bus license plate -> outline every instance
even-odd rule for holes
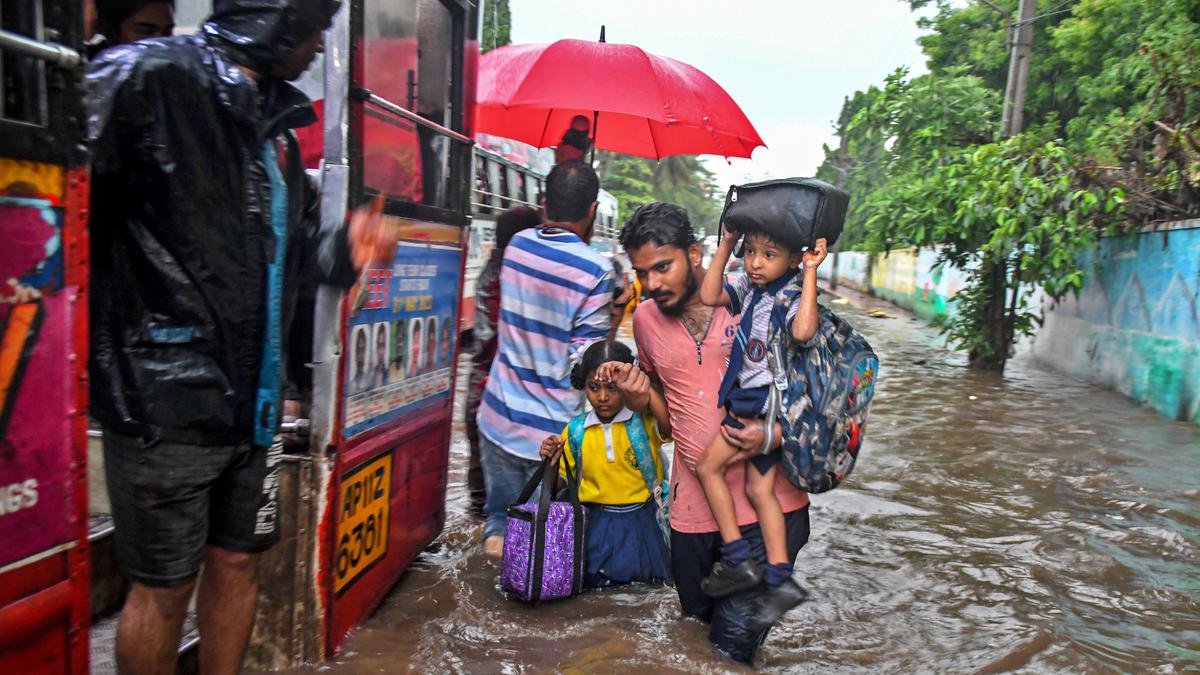
[[[340,491],[337,545],[335,564],[335,593],[339,595],[358,578],[385,557],[387,549],[389,515],[391,491],[392,455],[391,451],[354,469],[343,478]]]

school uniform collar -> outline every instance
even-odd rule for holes
[[[634,413],[631,410],[623,407],[608,424],[610,425],[629,421]],[[594,410],[590,410],[585,420],[584,427],[586,428],[598,425],[603,425],[604,423],[600,421]]]

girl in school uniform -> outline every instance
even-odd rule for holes
[[[562,456],[579,480],[579,498],[588,508],[585,588],[597,588],[636,582],[670,582],[666,521],[667,487],[660,447],[670,434],[665,398],[645,382],[637,383],[647,376],[637,367],[629,347],[617,341],[602,341],[589,347],[571,373],[573,387],[584,390],[592,409],[574,418],[559,436],[549,436],[541,445],[541,455],[559,462]],[[649,402],[646,415],[628,409],[617,384],[648,392]],[[566,467],[560,466],[560,477],[566,477]]]

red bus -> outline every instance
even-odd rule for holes
[[[309,365],[312,383],[303,406],[310,413],[287,430],[310,432],[278,465],[278,505],[283,539],[261,561],[262,592],[247,667],[281,668],[325,660],[385,596],[414,557],[437,537],[443,526],[461,290],[469,217],[477,4],[466,0],[361,0],[345,3],[326,35],[326,53],[300,83],[325,111],[320,126],[306,130],[301,144],[321,185],[324,222],[341,221],[351,209],[379,195],[402,233],[395,259],[365,270],[351,292],[318,287],[309,307],[310,350],[296,356]],[[0,39],[0,272],[0,542],[0,672],[88,672],[89,630],[97,667],[105,668],[124,584],[115,570],[98,432],[93,433],[90,465],[86,416],[87,308],[87,182],[81,58],[85,0],[5,0]],[[194,31],[210,10],[209,0],[176,0],[178,32]],[[184,668],[197,639],[193,631],[180,644]]]

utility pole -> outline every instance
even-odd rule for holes
[[[838,189],[844,190],[846,186],[849,161],[847,155],[847,148],[848,144],[845,123],[842,123],[836,168],[837,174],[835,185]],[[832,265],[829,282],[831,290],[836,290],[838,282],[838,264],[841,245],[841,236],[834,247],[832,258]]]
[[[970,350],[969,361],[971,366],[988,370],[1003,371],[1011,348],[1016,304],[1019,298],[1020,268],[1020,256],[1015,262],[1011,278],[1014,284],[1009,288],[1009,260],[994,258],[984,255],[982,277],[986,280],[988,295],[983,307],[983,327],[988,333],[992,354],[988,356],[976,349]],[[1010,30],[1010,61],[1005,94],[1001,133],[1004,138],[1015,136],[1022,128],[1035,21],[1037,17],[1036,0],[1020,0],[1017,17]],[[1005,307],[1011,291],[1012,308]],[[995,9],[995,5],[987,0],[982,0]]]
[[[1007,138],[1017,134],[1023,129],[1023,112],[1027,91],[1029,67],[1034,34],[1034,22],[1037,17],[1036,0],[1020,0],[1017,20],[1010,31],[1011,37],[1010,64],[1007,79],[1004,108],[1002,116],[1002,136]]]

